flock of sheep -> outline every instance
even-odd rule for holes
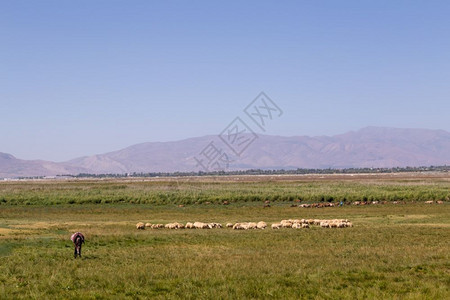
[[[309,228],[314,225],[319,226],[323,228],[338,228],[353,227],[353,224],[347,219],[308,219],[294,220],[288,219],[290,220],[283,220],[279,223],[275,223],[271,225],[272,229],[289,228],[293,228],[297,229],[304,228]]]
[[[437,201],[435,202],[431,200],[430,201],[426,201],[423,203],[428,204],[433,204],[434,203],[438,204],[442,204],[445,202],[441,201]]]
[[[353,227],[353,223],[346,219],[332,219],[328,220],[320,219],[288,219],[280,222],[271,224],[271,229],[290,228],[299,229],[304,228],[308,228],[315,225],[324,228],[338,228]],[[154,229],[164,228],[169,229],[204,229],[223,228],[221,223],[188,222],[184,224],[176,222],[165,224],[156,224],[140,222],[136,224],[136,228],[142,230],[147,228]],[[262,221],[258,222],[250,222],[228,223],[224,226],[227,228],[231,228],[235,230],[264,229],[267,227],[267,223]]]

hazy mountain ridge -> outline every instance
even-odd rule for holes
[[[372,167],[391,167],[445,165],[450,165],[450,133],[444,130],[408,129],[377,127],[367,127],[360,130],[332,136],[319,136],[315,137],[303,136],[288,137],[261,135],[245,150],[240,158],[233,157],[229,169],[242,169],[259,168],[264,169],[323,168]],[[194,157],[200,157],[199,153],[212,141],[228,153],[232,154],[216,136],[204,136],[172,142],[153,142],[138,144],[113,152],[77,158],[64,163],[57,163],[37,160],[33,161],[20,160],[8,154],[0,153],[0,177],[37,176],[64,174],[93,173],[161,172],[190,171],[198,171]]]
[[[62,174],[76,174],[89,171],[83,168],[67,165],[63,163],[57,163],[48,161],[38,160],[25,160],[17,159],[12,155],[4,153],[0,153],[0,178],[17,177],[40,176],[48,176]]]

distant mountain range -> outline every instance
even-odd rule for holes
[[[60,163],[38,160],[20,160],[9,154],[0,153],[0,177],[41,176],[87,173],[97,174],[112,173],[198,171],[202,169],[194,158],[205,161],[207,157],[211,158],[215,154],[211,147],[206,148],[211,141],[215,147],[228,155],[229,165],[227,170],[246,169],[283,169],[310,168],[390,167],[450,165],[450,133],[443,130],[405,129],[378,127],[367,127],[360,130],[333,136],[318,136],[314,137],[304,136],[283,137],[279,136],[259,135],[238,158],[217,136],[206,136],[171,142],[151,142],[134,145],[114,152],[83,157]],[[221,165],[225,167],[224,158]]]

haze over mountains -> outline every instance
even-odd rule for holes
[[[360,130],[333,136],[300,136],[288,137],[261,135],[238,157],[231,155],[232,151],[215,136],[205,136],[170,142],[153,142],[138,144],[113,152],[77,158],[66,162],[58,163],[39,160],[20,160],[9,154],[0,153],[0,177],[39,176],[48,176],[66,174],[93,173],[99,174],[110,173],[154,172],[201,171],[194,157],[201,158],[200,152],[211,142],[228,154],[231,161],[227,170],[247,169],[339,168],[358,167],[390,167],[450,165],[450,133],[443,130],[385,128],[386,127],[367,127]]]

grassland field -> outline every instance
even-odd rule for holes
[[[113,298],[146,299],[450,299],[450,176],[446,173],[433,174],[406,174],[339,176],[243,176],[99,180],[47,180],[0,182],[0,299],[109,299]],[[288,218],[350,219],[355,226],[350,228],[271,229],[239,231],[224,228],[207,230],[135,230],[137,221],[159,223],[198,221],[213,222],[265,221],[270,224]],[[306,203],[315,202],[388,201],[383,205],[308,208],[290,207],[299,200]],[[86,239],[82,259],[74,259],[70,235],[77,231],[84,232]],[[443,204],[424,204],[427,200],[443,201]],[[271,208],[262,208],[265,200],[271,201]],[[406,204],[393,204],[392,201],[400,201]],[[229,201],[230,205],[222,205],[223,201]]]

